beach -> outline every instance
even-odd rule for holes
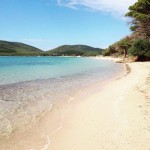
[[[12,133],[5,139],[0,142],[0,149],[3,150],[149,150],[150,148],[150,62],[136,62],[134,63],[129,63],[125,64],[126,70],[121,74],[115,78],[110,81],[102,87],[97,83],[90,86],[72,98],[68,99],[67,103],[60,102],[54,107],[48,111],[42,113],[34,123],[30,126],[31,125],[24,126],[18,130],[17,130]]]

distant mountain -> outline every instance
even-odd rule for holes
[[[31,56],[38,55],[42,55],[40,54],[44,52],[43,51],[39,49],[29,45],[21,43],[15,42],[1,41],[0,39],[0,55],[3,56],[11,56],[22,55],[26,55],[30,56],[31,54]]]
[[[102,53],[102,49],[98,48],[96,48],[84,45],[64,45],[59,47],[52,50],[46,51],[45,52],[39,49],[29,45],[17,42],[13,42],[5,41],[0,40],[0,56],[39,56],[37,55],[46,56],[93,56],[100,55]]]
[[[79,56],[77,55],[84,56],[93,56],[100,55],[102,51],[102,49],[98,48],[96,48],[84,45],[64,45],[62,46],[61,46],[52,50],[47,51],[46,53],[47,55],[58,56]]]

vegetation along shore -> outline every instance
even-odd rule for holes
[[[125,16],[129,19],[131,34],[116,42],[105,49],[91,47],[84,45],[64,45],[52,50],[46,51],[21,43],[2,41],[0,41],[0,55],[3,56],[84,56],[88,57],[92,55],[91,59],[87,58],[81,58],[95,61],[94,59],[106,60],[108,62],[112,61],[121,63],[123,64],[112,64],[119,65],[124,69],[118,71],[111,79],[103,80],[81,86],[82,81],[85,77],[83,74],[84,70],[82,69],[87,65],[87,61],[81,68],[82,72],[78,73],[75,77],[79,83],[80,88],[76,88],[79,92],[72,91],[72,95],[67,98],[56,94],[61,94],[67,95],[67,85],[70,89],[73,87],[72,80],[73,75],[68,76],[64,82],[59,82],[65,78],[63,75],[58,78],[58,86],[60,86],[60,91],[57,93],[57,86],[52,87],[51,94],[48,87],[57,81],[55,75],[48,83],[48,80],[44,80],[43,85],[47,84],[44,90],[40,81],[39,80],[40,86],[36,89],[37,80],[27,83],[32,86],[32,89],[27,89],[27,95],[23,95],[23,90],[28,87],[22,88],[16,84],[9,85],[19,87],[20,93],[19,101],[16,106],[21,106],[21,101],[26,99],[29,94],[29,100],[35,99],[32,104],[28,105],[32,113],[37,110],[34,106],[31,110],[31,105],[35,106],[38,99],[41,103],[40,107],[45,101],[44,96],[46,96],[49,103],[49,95],[58,96],[58,100],[53,104],[46,103],[46,109],[33,118],[29,123],[23,124],[14,130],[11,130],[11,125],[5,127],[5,123],[9,124],[9,121],[6,116],[4,122],[1,127],[8,131],[6,136],[1,138],[0,145],[0,150],[150,150],[150,0],[138,0],[136,3],[129,7],[129,11]],[[13,100],[8,101],[9,95],[3,93],[3,96],[6,100],[1,99],[2,106],[10,105],[8,106],[13,106]],[[88,83],[95,78],[91,71],[97,72],[92,66],[87,74],[88,75],[92,75]],[[27,103],[25,103],[25,107],[21,107],[24,116],[27,117],[29,112],[24,112]],[[68,60],[64,67],[59,60],[58,63],[62,65],[59,74],[61,73],[61,69],[65,68],[67,70],[66,64],[70,64]],[[100,69],[96,69],[101,72],[106,69],[106,64]],[[101,75],[104,77],[109,74],[111,69],[108,69],[108,72]],[[77,5],[70,5],[74,2],[71,1],[68,6],[73,8]],[[16,109],[12,112],[16,115],[19,109]],[[14,90],[9,90],[15,98]],[[32,95],[34,90],[36,90],[35,96]],[[72,67],[72,71],[76,70],[76,67]],[[44,92],[44,95],[40,95],[40,91]],[[83,63],[80,61],[77,67]],[[113,71],[115,70],[115,67],[111,67]],[[1,86],[1,90],[6,89]],[[41,66],[40,71],[44,66],[40,65]],[[3,119],[3,113],[0,117]],[[20,116],[18,114],[16,121]],[[50,57],[53,58],[61,58],[59,57]],[[2,136],[3,132],[4,131],[0,131]],[[21,85],[25,85],[24,81]],[[57,71],[52,70],[52,73]]]
[[[135,4],[129,7],[129,12],[124,16],[132,18],[131,19],[130,25],[131,24],[130,30],[132,31],[132,34],[128,36],[125,37],[119,41],[111,45],[106,49],[103,51],[103,55],[106,56],[112,56],[116,57],[124,55],[124,59],[128,60],[129,61],[145,61],[150,60],[150,4],[149,0],[138,0]]]

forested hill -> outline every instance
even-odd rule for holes
[[[25,55],[29,56],[32,55],[30,56],[36,55],[40,55],[43,51],[39,49],[29,45],[21,43],[15,42],[1,41],[0,39],[0,55],[3,56],[16,56]]]
[[[93,56],[100,55],[102,51],[102,49],[98,48],[96,48],[84,45],[65,45],[61,46],[52,50],[47,51],[46,54],[54,56],[79,56],[77,55],[84,56]]]
[[[64,45],[59,47],[52,50],[47,51],[43,51],[39,49],[29,45],[17,42],[12,42],[4,41],[0,40],[0,56],[41,56],[75,56],[93,56],[100,55],[102,53],[102,49],[98,48],[96,48],[84,45]]]

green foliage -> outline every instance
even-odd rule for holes
[[[124,58],[128,57],[127,56],[127,50],[131,47],[132,43],[131,45],[132,42],[130,38],[130,37],[127,36],[127,37],[118,42],[118,44],[119,48],[123,50],[124,52]]]
[[[39,49],[22,43],[12,42],[4,41],[0,41],[0,56],[37,56],[41,55],[42,56],[80,56],[93,56],[100,55],[102,51],[102,49],[90,47],[91,46],[81,45],[67,45],[61,46],[55,49],[48,51],[45,52]]]
[[[110,54],[116,53],[116,50],[115,45],[111,45],[111,47],[110,45],[108,49],[110,52]]]
[[[115,44],[111,45],[102,52],[102,55],[105,56],[111,56],[116,54],[117,52],[116,42]]]
[[[132,26],[130,27],[131,31],[135,31],[134,32],[137,36],[139,38],[144,38],[149,39],[150,37],[150,0],[138,0],[138,2],[137,2],[133,5],[129,7],[129,12],[124,16],[131,17],[133,19],[132,22]]]
[[[19,55],[29,55],[33,56],[36,55],[40,55],[43,51],[37,48],[21,43],[13,42],[4,41],[0,41],[0,55],[3,56],[12,56],[16,55],[14,56]]]
[[[128,36],[119,41],[115,43],[110,47],[103,51],[103,55],[113,55],[111,56],[118,55],[116,56],[124,54],[124,57],[126,57],[129,52],[130,57],[131,56],[133,56],[137,58],[137,60],[150,60],[150,0],[138,0],[135,4],[129,7],[129,11],[126,15],[127,17],[131,17],[132,19],[132,25],[130,28],[133,33],[131,36]],[[112,51],[112,47],[113,45],[113,49]]]
[[[131,47],[132,43],[132,39],[131,38],[127,36],[127,37],[124,38],[110,46],[106,49],[103,51],[102,55],[105,56],[119,56],[124,54],[125,52],[126,51]]]
[[[118,42],[118,46],[122,49],[123,49],[127,50],[130,46],[131,48],[131,41],[129,37],[127,37],[123,39]]]
[[[138,2],[137,2],[133,5],[129,7],[129,12],[125,15],[131,17],[137,20],[141,20],[141,21],[149,19],[150,4],[150,1],[148,0],[138,0]]]
[[[52,50],[45,52],[48,54],[46,55],[57,56],[80,56],[78,55],[83,56],[93,56],[100,55],[102,51],[102,49],[90,47],[91,46],[81,45],[64,45],[62,46],[61,46]]]
[[[108,48],[106,49],[102,52],[103,57],[104,56],[110,56],[111,54],[110,49]]]
[[[130,55],[133,56],[137,56],[138,58],[138,60],[148,60],[149,59],[150,61],[150,41],[145,39],[139,39],[135,40],[131,48],[128,50]]]

